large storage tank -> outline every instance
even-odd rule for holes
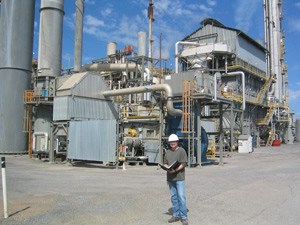
[[[27,134],[23,132],[24,107],[23,106],[23,92],[29,88],[32,70],[32,53],[33,41],[34,19],[35,0],[2,0],[1,7],[0,36],[0,78],[1,76],[0,88],[0,153],[24,153],[27,149]]]
[[[107,56],[109,57],[116,54],[117,48],[117,43],[115,42],[108,42],[107,45]]]

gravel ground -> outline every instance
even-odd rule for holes
[[[7,174],[8,206],[9,218],[3,219],[3,204],[0,205],[0,224],[22,224],[26,225],[61,224],[70,224],[137,225],[153,225],[168,224],[167,220],[171,217],[171,202],[165,172],[156,166],[127,166],[125,170],[106,167],[100,164],[79,162],[72,166],[61,163],[51,164],[43,160],[31,159],[26,156],[6,156]],[[186,168],[186,189],[189,224],[205,225],[209,224],[248,225],[266,224],[275,225],[289,225],[300,224],[300,142],[292,145],[283,145],[279,147],[267,147],[255,149],[254,153],[246,154],[231,153],[228,158],[224,158],[224,165],[210,165],[199,168]],[[173,224],[181,224],[179,221]]]

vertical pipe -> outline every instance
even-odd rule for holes
[[[201,106],[199,101],[197,104],[197,163],[199,164],[199,168],[201,168],[202,165],[200,164],[202,163],[201,160],[201,149],[202,151],[201,146],[202,148],[201,143]]]
[[[23,92],[29,89],[32,70],[32,54],[33,40],[34,22],[35,0],[2,0],[1,5],[0,36],[0,75],[1,79],[0,86],[0,144],[0,153],[26,153],[27,147],[27,134],[23,130],[24,115],[23,96]]]
[[[162,37],[162,33],[160,33],[160,63],[159,72],[160,80],[159,78],[160,82],[161,85],[162,74],[161,73],[161,59],[162,61],[161,54],[161,47]]]
[[[74,57],[74,71],[78,72],[80,70],[82,62],[82,45],[83,27],[83,23],[84,5],[84,0],[76,0],[76,17],[75,34],[75,38]]]
[[[2,182],[3,196],[4,212],[4,218],[8,218],[8,214],[7,197],[7,193],[6,176],[6,170],[5,157],[1,157],[1,161],[2,175]]]
[[[220,159],[219,164],[222,165],[223,165],[223,141],[224,137],[223,130],[223,108],[221,102],[219,105],[219,133],[220,150],[219,148],[220,153],[219,157]]]
[[[48,76],[55,77],[61,75],[62,35],[63,24],[64,6],[64,0],[41,0],[40,17],[40,22],[39,41],[38,68],[39,76]]]

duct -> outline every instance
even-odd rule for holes
[[[228,76],[226,75],[230,76],[241,75],[242,79],[242,94],[243,98],[242,109],[245,110],[246,106],[245,90],[245,76],[244,72],[240,71],[236,71],[238,72],[231,72],[223,75]]]
[[[115,96],[124,95],[136,93],[154,92],[157,91],[165,91],[167,96],[167,109],[169,114],[175,116],[180,116],[182,115],[182,111],[178,109],[175,109],[172,102],[173,94],[171,87],[167,84],[158,84],[160,85],[144,86],[137,87],[131,88],[121,89],[117,90],[105,91],[103,92],[103,96],[106,97]]]
[[[60,76],[61,74],[62,36],[64,8],[64,0],[41,0],[40,17],[39,43],[38,66],[38,76]]]
[[[179,45],[183,45],[196,46],[201,46],[201,44],[193,42],[186,42],[180,41],[176,43],[175,46],[175,73],[178,73],[178,49]]]
[[[268,92],[268,96],[271,97],[269,96],[274,96],[275,89],[275,85],[273,82],[271,85],[271,91]],[[271,78],[270,77],[270,79],[271,79]]]
[[[83,66],[83,69],[87,71],[115,71],[119,72],[126,71],[127,67],[127,64],[107,64],[97,63],[95,64],[87,64]],[[136,69],[137,65],[135,64],[128,64],[128,72],[136,72]]]
[[[76,18],[75,33],[75,37],[74,56],[74,71],[78,72],[80,70],[82,62],[82,45],[83,27],[83,23],[84,5],[84,0],[77,0],[76,3]]]

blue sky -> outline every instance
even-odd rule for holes
[[[200,27],[200,21],[207,17],[211,17],[218,20],[226,26],[240,29],[255,39],[264,39],[263,0],[162,0],[153,0],[155,11],[155,20],[153,24],[153,31],[154,43],[153,56],[159,59],[159,42],[160,32],[162,32],[162,58],[169,59],[167,66],[174,65],[174,44]],[[148,31],[148,21],[147,14],[148,0],[85,0],[84,30],[83,39],[83,64],[88,63],[92,60],[106,57],[106,50],[107,42],[114,41],[118,43],[118,49],[123,49],[125,45],[134,45],[135,51],[137,51],[137,32],[143,30]],[[300,0],[282,0],[284,17],[283,24],[283,29],[286,35],[285,41],[286,47],[286,63],[288,67],[289,91],[289,100],[290,108],[296,111],[296,116],[300,116],[300,58],[298,55],[300,51],[299,36],[300,38]],[[64,7],[65,11],[63,33],[63,48],[62,57],[64,68],[69,67],[69,59],[71,67],[73,66],[74,39],[75,25],[75,0],[65,0]],[[38,49],[39,15],[40,1],[36,0],[36,5],[34,47],[35,58],[37,56]]]

